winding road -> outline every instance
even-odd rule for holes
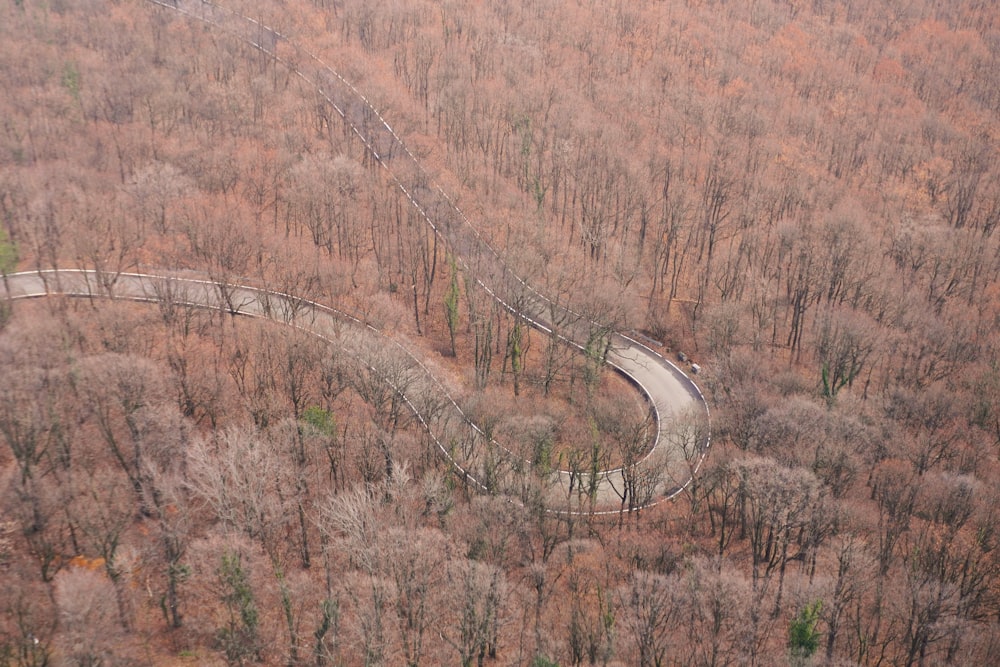
[[[209,308],[237,315],[267,319],[308,332],[336,346],[374,371],[381,369],[387,349],[405,362],[402,372],[382,379],[398,392],[444,456],[473,487],[485,492],[498,492],[517,497],[523,495],[521,467],[499,443],[482,440],[462,454],[443,443],[454,442],[457,437],[469,443],[483,432],[468,418],[450,392],[403,342],[381,334],[377,329],[344,312],[307,299],[249,286],[223,283],[188,275],[122,273],[113,275],[90,270],[62,269],[10,274],[3,282],[0,297],[12,300],[58,296],[137,301],[177,307]],[[623,508],[640,509],[677,495],[690,481],[708,448],[707,407],[698,387],[671,363],[637,341],[618,335],[607,358],[610,366],[627,378],[652,408],[656,429],[647,455],[630,467],[576,474],[563,470],[553,471],[545,487],[547,508],[555,512],[584,513],[617,513]],[[502,451],[508,462],[507,475],[485,472],[487,447]],[[435,404],[443,397],[449,410],[423,409],[429,400]],[[621,497],[627,488],[638,495],[629,502]],[[502,479],[500,483],[486,484],[486,477]]]
[[[619,333],[607,334],[605,326],[550,300],[521,279],[429,175],[382,116],[363,95],[326,63],[261,23],[205,0],[148,0],[153,4],[205,23],[265,53],[314,88],[367,148],[367,155],[381,166],[436,234],[446,242],[462,268],[489,295],[532,326],[581,350],[597,335],[609,340],[607,363],[630,382],[650,408],[653,418],[647,454],[629,465],[614,470],[553,471],[543,489],[545,506],[552,512],[611,513],[648,507],[678,494],[691,482],[710,445],[709,406],[695,383],[676,366],[640,342]],[[61,295],[77,297],[121,299],[215,309],[238,315],[265,318],[299,328],[340,347],[374,372],[379,370],[379,357],[389,351],[403,360],[403,375],[383,378],[404,400],[445,457],[475,489],[526,499],[524,464],[499,444],[488,440],[452,397],[458,388],[448,389],[404,342],[384,335],[352,316],[299,295],[282,294],[247,285],[235,285],[172,272],[107,274],[79,268],[11,274],[4,279],[2,295],[12,299]],[[435,397],[444,397],[450,409],[442,411],[429,407]],[[447,443],[480,443],[457,447]]]

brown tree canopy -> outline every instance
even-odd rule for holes
[[[999,651],[1000,565],[995,513],[1000,435],[1000,353],[995,332],[1000,304],[999,15],[986,2],[549,2],[328,1],[210,3],[190,0],[36,3],[24,0],[0,8],[0,273],[92,268],[92,293],[111,298],[124,272],[154,270],[206,277],[223,310],[202,310],[165,283],[156,306],[109,298],[0,302],[0,591],[0,665],[83,664],[574,664],[984,664]],[[677,458],[622,478],[622,513],[609,517],[553,513],[545,501],[561,493],[545,473],[564,467],[585,499],[587,472],[645,459],[650,433],[648,415],[606,365],[611,331],[625,331],[699,375],[713,411],[711,451],[701,464],[703,424],[685,414],[659,415]],[[243,305],[236,281],[297,297],[264,306],[273,321],[293,323],[318,301],[378,327],[377,337],[311,336],[288,325],[232,317]],[[549,297],[553,335],[529,328],[492,298],[501,292],[515,309],[529,306],[533,288]],[[675,503],[635,512],[669,470],[699,471]],[[446,437],[434,444],[399,391]],[[438,389],[444,388],[480,427],[472,431]],[[473,486],[440,455],[441,448],[480,482]],[[559,333],[587,343],[581,353],[562,344]]]

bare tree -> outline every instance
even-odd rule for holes
[[[115,664],[126,646],[122,641],[123,633],[119,621],[113,585],[99,569],[85,564],[66,569],[57,576],[54,583],[54,597],[59,611],[61,648],[75,665]]]
[[[126,191],[132,198],[138,214],[158,233],[166,233],[168,229],[168,217],[173,217],[179,200],[183,199],[194,184],[177,166],[170,162],[154,161],[138,169],[126,187]]]
[[[778,588],[775,600],[775,610],[780,609],[786,566],[791,556],[790,551],[802,537],[803,531],[812,521],[815,513],[822,511],[821,500],[822,496],[821,487],[813,474],[803,469],[789,469],[771,460],[750,459],[740,463],[736,471],[740,481],[740,497],[742,530],[750,542],[754,586],[764,586],[774,570],[779,571]]]
[[[630,573],[628,580],[618,591],[618,604],[621,610],[620,617],[633,647],[633,658],[639,667],[652,667],[664,664],[671,644],[671,631],[680,608],[679,601],[680,587],[676,577],[637,570]]]
[[[96,283],[91,291],[103,295],[113,295],[115,285],[122,273],[136,266],[140,250],[146,239],[146,232],[143,226],[136,221],[116,198],[106,202],[100,201],[74,213],[78,219],[72,220],[72,234],[70,238],[77,266],[93,268]]]
[[[817,345],[817,355],[820,359],[822,387],[823,395],[830,401],[834,400],[841,389],[852,386],[855,379],[867,365],[876,347],[877,330],[874,324],[861,313],[836,310],[825,314],[822,320]]]
[[[415,667],[425,660],[428,644],[434,640],[428,636],[433,628],[438,627],[444,618],[444,610],[437,598],[446,582],[446,555],[448,546],[444,536],[434,529],[404,529],[387,530],[380,538],[384,545],[381,560],[383,572],[394,585],[395,594],[392,606],[399,634],[405,664],[409,667]]]
[[[453,599],[452,606],[457,612],[457,620],[448,630],[442,630],[441,635],[456,651],[462,667],[482,666],[486,660],[495,658],[499,649],[498,627],[505,621],[507,598],[509,594],[507,581],[500,569],[491,565],[474,561],[459,560],[453,563],[449,592]]]
[[[684,564],[684,572],[679,577],[681,599],[679,603],[681,610],[678,620],[680,632],[686,641],[680,643],[677,654],[686,656],[692,665],[726,665],[736,663],[740,658],[738,639],[744,628],[749,582],[734,568],[723,560],[694,558]]]
[[[34,574],[12,568],[8,573],[10,584],[5,602],[0,607],[0,658],[10,665],[20,667],[44,667],[52,662],[54,655],[54,640],[58,625],[58,616],[51,596],[42,588]]]
[[[288,660],[293,663],[298,661],[300,646],[298,608],[294,605],[293,592],[287,572],[287,561],[290,547],[288,536],[295,533],[297,523],[296,494],[288,495],[287,489],[296,489],[294,467],[282,459],[273,438],[267,434],[248,427],[231,427],[215,437],[214,443],[196,439],[189,449],[190,482],[194,491],[211,509],[214,515],[224,524],[238,531],[259,545],[266,556],[277,587],[288,639]],[[239,574],[231,568],[226,576]]]
[[[837,571],[833,583],[833,589],[826,598],[820,614],[827,626],[825,642],[825,655],[829,661],[837,654],[838,641],[843,641],[843,635],[848,633],[850,620],[849,615],[851,608],[870,586],[870,581],[866,575],[874,572],[874,563],[865,551],[863,542],[853,535],[847,535],[835,543],[835,552],[837,559]]]
[[[151,486],[151,470],[168,467],[182,439],[176,429],[178,423],[171,421],[172,407],[167,399],[165,379],[161,370],[150,360],[128,355],[107,354],[84,358],[81,363],[82,385],[89,398],[89,414],[94,421],[113,459],[126,475],[133,489],[136,500],[144,514],[156,511],[149,505],[151,498],[155,502],[156,489]]]
[[[190,445],[188,466],[191,486],[201,499],[207,503],[216,518],[252,539],[259,541],[265,552],[280,565],[285,547],[284,538],[292,515],[286,496],[281,490],[288,481],[288,472],[267,436],[249,427],[233,426],[217,434],[213,440],[196,439]]]
[[[655,456],[645,460],[653,441],[656,423],[650,410],[640,411],[632,400],[615,400],[595,415],[601,430],[612,443],[621,472],[619,486],[612,487],[620,499],[622,512],[631,513],[642,508],[649,503],[663,478],[664,470],[661,459]]]
[[[613,655],[616,636],[615,627],[618,622],[618,609],[614,591],[616,576],[604,559],[607,556],[596,541],[574,541],[568,545],[569,571],[566,576],[566,591],[570,600],[570,616],[562,619],[565,624],[572,665],[607,663]]]
[[[122,474],[114,469],[100,470],[79,471],[73,479],[67,509],[71,523],[80,538],[86,553],[92,554],[102,562],[104,571],[113,587],[118,610],[119,622],[124,630],[129,631],[135,611],[130,607],[127,589],[129,585],[127,560],[122,558],[121,549],[126,530],[130,527],[134,513],[128,481]]]

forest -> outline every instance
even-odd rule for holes
[[[1000,140],[1000,15],[991,1],[722,0],[5,0],[0,3],[0,595],[0,666],[183,665],[640,665],[981,665],[1000,655]],[[649,470],[650,413],[607,360],[615,331],[641,340],[695,378],[711,410],[711,448],[692,451],[709,427],[687,414],[666,415],[661,431],[687,480],[670,498],[630,494],[564,512],[551,503],[554,470]],[[223,305],[207,309],[163,284],[152,303],[117,297],[131,273],[204,281]],[[238,284],[286,296],[284,314],[241,318]],[[297,323],[299,308],[336,308],[345,324],[320,337]],[[57,276],[67,269],[89,269],[91,297],[61,296]],[[45,284],[45,298],[9,299],[11,280],[28,272]],[[548,299],[550,333],[522,320],[537,291]]]

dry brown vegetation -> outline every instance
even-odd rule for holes
[[[1000,234],[1000,15],[990,2],[760,0],[756,2],[331,0],[224,3],[330,63],[378,108],[429,173],[517,272],[547,295],[620,330],[640,330],[699,361],[715,419],[712,451],[693,483],[672,503],[614,519],[550,515],[542,505],[544,470],[579,455],[615,462],[641,411],[619,399],[615,376],[511,317],[485,294],[310,81],[231,34],[148,1],[7,0],[0,16],[0,272],[76,266],[98,269],[109,286],[122,271],[167,269],[250,283],[344,307],[419,352],[480,422],[535,465],[525,472],[520,504],[474,492],[442,461],[410,412],[340,351],[290,328],[179,306],[57,299],[0,306],[0,665],[262,664],[983,665],[1000,652],[1000,469]]]

